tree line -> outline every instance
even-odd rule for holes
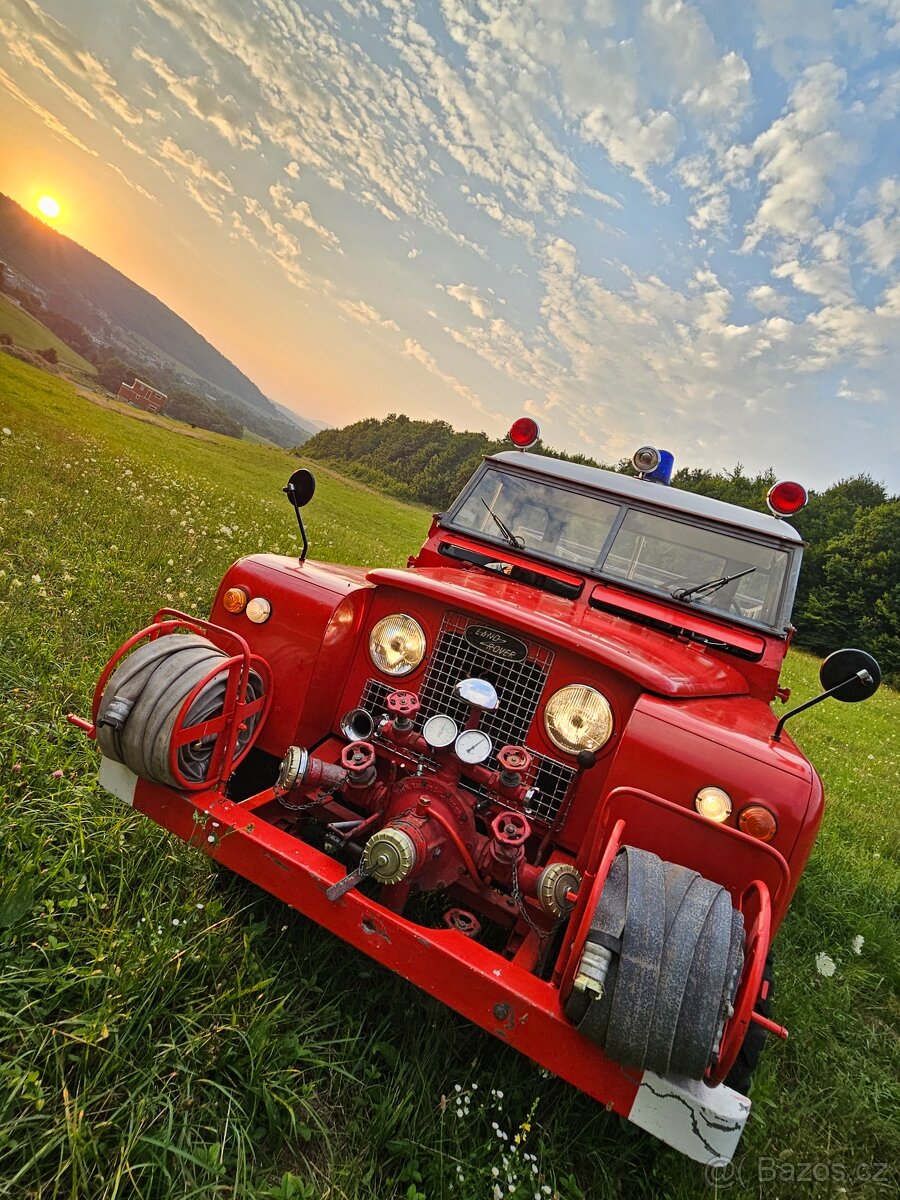
[[[841,646],[852,645],[867,649],[879,659],[887,681],[900,687],[900,498],[889,495],[883,485],[864,474],[841,480],[822,491],[811,491],[808,505],[790,521],[807,542],[793,616],[797,628],[796,644],[815,653],[824,655]],[[296,451],[397,498],[428,505],[439,511],[448,505],[485,456],[511,447],[507,440],[492,440],[482,432],[455,432],[447,422],[412,420],[401,414],[390,414],[382,419],[369,418],[345,427],[321,431]],[[750,476],[739,463],[734,469],[718,473],[704,468],[681,468],[674,473],[673,486],[767,513],[766,494],[777,479],[772,469]],[[554,451],[538,443],[533,452],[633,475],[629,459],[612,464]]]

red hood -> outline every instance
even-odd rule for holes
[[[368,572],[367,582],[422,596],[447,607],[473,613],[528,634],[531,638],[566,648],[632,678],[644,690],[675,699],[748,694],[748,681],[739,669],[709,654],[702,646],[601,611],[538,590],[505,577],[454,568],[401,569],[379,569]]]

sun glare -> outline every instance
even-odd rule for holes
[[[41,195],[37,202],[37,209],[43,216],[49,219],[56,219],[60,213],[60,204],[54,197],[47,195]]]

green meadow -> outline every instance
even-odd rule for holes
[[[268,896],[226,873],[96,787],[96,751],[64,718],[68,710],[87,714],[95,677],[113,649],[165,603],[204,615],[227,564],[249,551],[297,552],[300,534],[281,489],[299,460],[279,450],[144,421],[126,409],[93,405],[62,380],[0,355],[0,1198],[85,1200],[326,1200],[602,1200],[606,1197],[888,1196],[900,1189],[900,1057],[898,985],[900,696],[883,688],[867,705],[822,704],[789,726],[824,775],[828,807],[821,836],[778,941],[773,1015],[792,1035],[766,1049],[753,1091],[754,1110],[732,1171],[716,1178],[613,1115]],[[313,558],[362,564],[399,566],[423,538],[430,516],[315,467],[319,488],[306,513]],[[785,679],[800,701],[817,691],[817,661],[793,653]]]

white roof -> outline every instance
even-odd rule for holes
[[[803,544],[802,536],[782,519],[690,492],[622,474],[546,456],[516,451],[505,451],[489,457],[486,461],[500,463],[529,472],[611,494],[627,501],[639,502],[704,520],[714,521],[791,543]]]

